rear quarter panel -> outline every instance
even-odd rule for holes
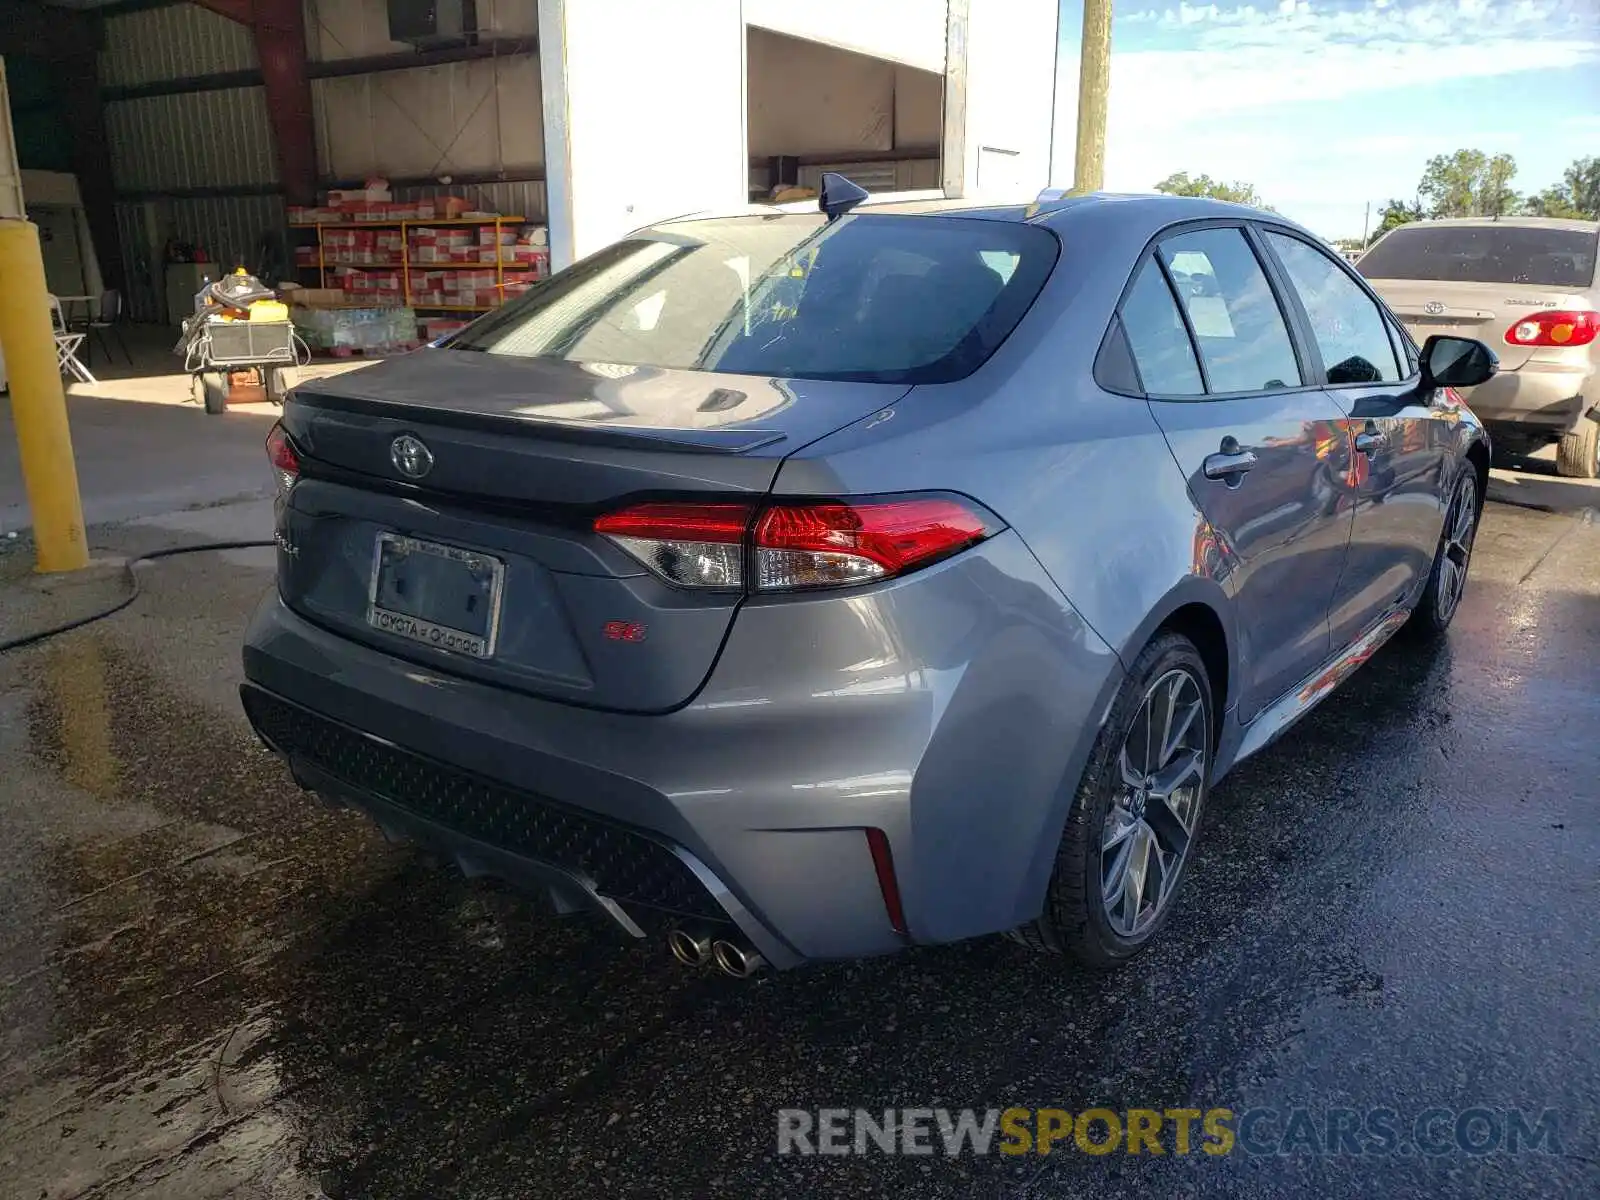
[[[975,806],[988,821],[1002,805],[1025,834],[1032,855],[1016,888],[1018,921],[1037,914],[1072,795],[1123,669],[1168,614],[1187,601],[1206,603],[1227,624],[1228,553],[1215,542],[1145,401],[1103,393],[1092,380],[1092,363],[1131,266],[1149,236],[1143,223],[1126,230],[1110,203],[1105,214],[1087,211],[1063,230],[1062,260],[1032,310],[989,362],[965,381],[916,388],[899,402],[798,452],[782,465],[774,488],[778,495],[823,496],[945,489],[977,499],[1014,529],[1057,591],[1058,622],[1081,625],[1081,653],[1055,659],[1063,678],[1027,683],[1040,712],[1071,713],[1070,729],[1039,718],[1033,731],[1015,727],[1025,710],[1003,704],[1007,681],[970,675],[953,692],[946,716],[960,719],[964,732],[948,741],[949,754],[931,756],[943,775],[918,778],[912,792],[912,811],[943,813],[947,840]],[[1049,770],[1017,771],[1017,746],[1037,745],[1043,736]],[[990,867],[957,859],[950,866],[971,876]],[[1017,622],[1033,620],[1019,603]]]
[[[783,463],[773,489],[780,495],[830,495],[941,489],[965,493],[987,506],[1018,533],[1086,623],[1121,656],[1136,655],[1161,612],[1197,599],[1225,610],[1230,561],[1225,547],[1218,547],[1146,402],[1101,391],[1092,378],[1093,361],[1133,263],[1151,235],[1147,223],[1120,220],[1115,202],[1073,211],[1058,231],[1063,241],[1061,260],[1031,311],[989,362],[971,377],[951,384],[917,387],[895,404],[794,454]]]

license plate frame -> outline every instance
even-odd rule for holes
[[[369,626],[382,632],[453,655],[481,660],[492,658],[496,649],[501,616],[505,577],[505,562],[491,554],[383,530],[375,537],[366,619]],[[490,570],[488,594],[489,612],[484,633],[459,628],[379,604],[386,549],[392,548],[407,555],[425,554],[460,563],[468,567],[483,566]]]

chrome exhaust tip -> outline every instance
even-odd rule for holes
[[[682,928],[674,928],[667,934],[667,942],[673,956],[680,964],[689,967],[702,967],[713,959],[713,947],[711,938],[704,934],[691,932]]]
[[[752,976],[766,964],[764,958],[755,950],[730,941],[718,940],[712,943],[712,956],[718,968],[731,977],[743,979]]]

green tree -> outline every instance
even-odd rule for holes
[[[1561,183],[1548,187],[1538,194],[1528,197],[1525,210],[1531,215],[1587,219],[1600,219],[1600,156],[1576,160],[1564,173]]]
[[[1172,195],[1209,198],[1261,208],[1267,208],[1253,185],[1237,182],[1229,183],[1212,179],[1204,174],[1192,177],[1185,171],[1172,174],[1155,185],[1154,190]]]
[[[1510,184],[1516,173],[1515,160],[1507,154],[1488,155],[1477,149],[1461,149],[1449,155],[1438,155],[1429,159],[1418,187],[1418,194],[1430,218],[1495,216],[1517,211],[1518,199]]]
[[[1600,220],[1600,156],[1591,156],[1576,161],[1564,172],[1564,183],[1574,206],[1585,218]]]
[[[1399,226],[1424,219],[1424,212],[1420,203],[1408,203],[1399,199],[1389,199],[1380,210],[1378,226],[1372,232],[1373,239]]]
[[[1528,197],[1523,205],[1526,215],[1559,218],[1580,218],[1587,215],[1578,209],[1572,202],[1566,189],[1560,185],[1552,185],[1541,192]]]

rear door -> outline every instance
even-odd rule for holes
[[[1420,378],[1407,348],[1376,301],[1341,261],[1312,243],[1286,230],[1266,229],[1261,240],[1282,269],[1290,296],[1304,314],[1318,373],[1348,417],[1346,426],[1355,512],[1349,551],[1330,614],[1330,632],[1335,648],[1345,646],[1415,592],[1430,569],[1444,520],[1445,475],[1454,438],[1455,409],[1419,392]]]
[[[1330,652],[1328,613],[1348,541],[1351,514],[1343,499],[1338,443],[1344,411],[1312,380],[1267,277],[1240,225],[1214,224],[1183,229],[1162,239],[1141,267],[1121,307],[1122,325],[1152,409],[1202,511],[1236,564],[1231,580],[1240,630],[1241,718],[1247,720],[1318,667]]]

